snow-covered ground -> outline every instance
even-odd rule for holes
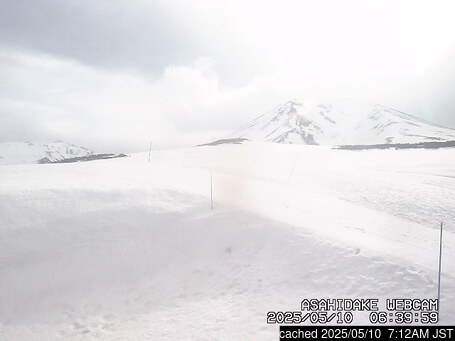
[[[277,340],[278,326],[266,324],[266,312],[272,310],[299,310],[303,298],[435,298],[437,290],[438,240],[440,220],[445,222],[442,287],[441,322],[448,325],[455,322],[455,155],[454,149],[428,150],[385,150],[351,151],[333,150],[327,147],[248,143],[243,145],[226,145],[153,152],[150,164],[147,153],[134,154],[129,158],[70,164],[0,166],[0,340],[104,339],[109,340],[172,339],[229,340]],[[210,171],[213,177],[214,210],[210,210]],[[355,314],[356,324],[365,323],[365,318]]]

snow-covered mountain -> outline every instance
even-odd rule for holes
[[[54,142],[48,143],[16,142],[0,143],[0,165],[21,164],[28,164],[39,163],[45,161],[56,161],[71,158],[92,155],[92,151],[84,147],[81,147],[58,140]]]
[[[397,143],[414,143],[438,141],[442,142],[455,140],[455,129],[445,128],[410,115],[378,104],[372,105],[359,102],[345,100],[326,105],[301,102],[292,100],[257,118],[249,123],[238,131],[228,137],[233,138],[244,138],[261,141],[298,144],[337,145],[345,145]]]

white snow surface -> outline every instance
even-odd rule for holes
[[[299,310],[301,299],[309,298],[436,298],[437,288],[439,221],[444,220],[441,324],[455,323],[455,149],[346,151],[317,146],[302,146],[265,143],[250,143],[152,152],[151,162],[147,163],[148,153],[135,154],[127,158],[68,164],[0,166],[0,340],[277,340],[278,326],[266,324],[266,312]],[[354,324],[368,323],[367,314],[354,314]],[[212,171],[214,208],[210,210],[210,175]]]
[[[8,142],[0,143],[0,165],[23,164],[30,164],[37,163],[42,159],[46,158],[50,161],[56,161],[70,158],[87,156],[93,154],[93,152],[85,147],[81,147],[58,140],[54,142]]]
[[[255,141],[276,142],[280,143],[320,145],[365,145],[391,143],[410,143],[455,141],[455,129],[445,128],[396,110],[380,105],[351,100],[340,100],[330,104],[322,104],[291,100],[277,107],[273,110],[257,118],[229,136],[231,138],[245,138]]]

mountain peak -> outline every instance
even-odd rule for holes
[[[312,103],[291,99],[269,112],[258,117],[236,132],[228,137],[282,143],[331,145],[352,144],[410,143],[455,140],[455,130],[439,126],[397,110],[378,104],[373,104],[352,100],[342,100],[328,104]]]
[[[46,159],[50,161],[59,161],[65,159],[77,157],[82,157],[92,155],[92,151],[86,148],[67,143],[60,140],[48,143],[36,142],[12,142],[0,143],[0,165],[15,164],[28,164],[37,163],[41,160]]]

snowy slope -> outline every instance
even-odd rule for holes
[[[301,144],[338,145],[357,144],[410,143],[455,140],[455,130],[438,126],[423,120],[393,109],[378,104],[374,105],[347,100],[343,100],[329,105],[290,101],[257,118],[230,136],[232,138],[246,138],[258,141]]]
[[[435,298],[437,290],[438,223],[445,220],[441,324],[450,325],[455,322],[455,209],[455,160],[452,150],[373,150],[353,152],[321,147],[260,143],[240,144],[154,152],[150,164],[146,152],[126,158],[87,163],[9,166],[0,168],[0,340],[277,340],[278,326],[266,324],[267,310],[298,310],[303,298]],[[210,210],[210,170],[213,174],[214,209]],[[354,324],[367,324],[367,314],[356,314]]]
[[[92,151],[84,147],[81,147],[61,141],[56,141],[51,143],[25,142],[16,142],[0,143],[0,165],[27,164],[39,163],[40,160],[46,158],[50,161],[54,161],[83,156],[92,155]]]

